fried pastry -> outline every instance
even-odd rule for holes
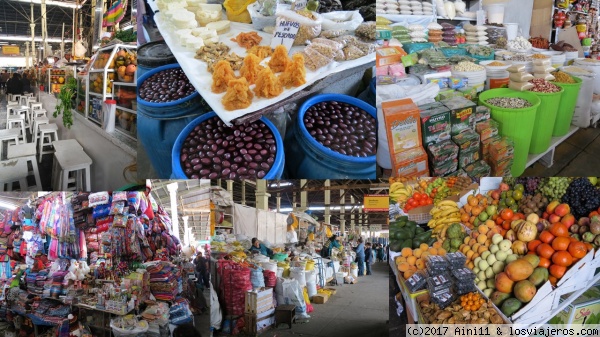
[[[275,49],[268,64],[268,65],[274,73],[283,72],[287,64],[290,60],[287,49],[284,45],[278,45]]]
[[[267,67],[260,71],[257,78],[255,87],[254,91],[258,97],[272,98],[278,96],[283,92],[283,88],[281,84],[271,69]]]
[[[301,54],[294,54],[291,61],[287,65],[284,71],[279,78],[281,84],[286,88],[297,87],[306,83],[306,71],[304,63],[304,56]]]
[[[248,54],[244,59],[243,64],[240,69],[240,75],[245,78],[249,84],[254,84],[257,78],[258,74],[263,68],[260,64],[261,60],[259,57],[253,54]]]
[[[244,77],[240,77],[242,78],[230,80],[228,84],[226,92],[222,99],[222,103],[226,110],[232,111],[233,110],[242,109],[246,108],[250,106],[253,98],[253,93],[250,91],[248,82]]]
[[[233,70],[229,62],[224,60],[220,60],[222,61],[217,62],[214,67],[214,71],[212,76],[213,80],[212,86],[211,88],[212,92],[217,93],[222,93],[228,90],[228,83],[236,78]]]

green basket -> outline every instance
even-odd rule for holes
[[[524,171],[526,166],[531,140],[532,131],[535,125],[536,113],[540,103],[540,99],[534,94],[530,92],[522,92],[509,89],[493,89],[482,92],[479,96],[479,104],[490,108],[493,119],[500,123],[500,134],[513,140],[515,146],[513,164],[511,168],[511,174],[516,177],[521,175]],[[510,109],[497,107],[486,103],[486,100],[496,97],[516,97],[525,99],[531,103],[532,107],[517,109]]]
[[[552,136],[559,137],[566,135],[568,132],[570,127],[582,82],[580,78],[573,76],[572,77],[577,83],[565,83],[551,82],[563,88],[564,92],[561,99],[556,116],[556,120],[553,129]]]
[[[561,88],[560,92],[552,93],[545,93],[531,92],[540,98],[540,105],[537,111],[536,118],[531,140],[529,152],[532,154],[537,154],[545,152],[549,148],[556,119],[557,113],[561,99],[564,90]]]
[[[496,53],[492,52],[491,55],[485,56],[476,55],[468,54],[467,55],[473,58],[478,61],[475,63],[478,63],[482,61],[493,60],[495,59],[495,54]]]

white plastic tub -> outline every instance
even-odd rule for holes
[[[497,23],[501,24],[503,23],[504,15],[504,11],[505,7],[504,4],[491,4],[489,5],[483,6],[487,13],[488,22],[491,23]]]

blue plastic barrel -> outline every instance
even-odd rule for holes
[[[137,121],[138,137],[142,144],[157,174],[157,178],[166,179],[170,178],[171,174],[171,156],[173,145],[181,130],[195,118],[211,110],[208,106],[197,92],[180,100],[164,103],[154,103],[148,102],[139,97],[139,86],[148,78],[158,72],[168,69],[181,67],[177,64],[171,64],[162,66],[144,74],[138,81],[138,117]]]
[[[137,78],[141,78],[145,73],[161,66],[177,63],[177,61],[173,54],[164,40],[144,44],[137,49],[137,60],[138,64],[137,71]]]
[[[374,179],[376,175],[376,154],[368,157],[356,157],[340,154],[318,143],[309,133],[304,125],[303,118],[308,108],[320,102],[335,101],[347,103],[364,110],[376,119],[376,109],[365,102],[350,96],[338,94],[321,94],[313,97],[304,102],[300,109],[293,131],[287,142],[286,153],[288,164],[288,172],[292,179]]]
[[[217,116],[215,112],[210,112],[198,117],[189,123],[179,134],[174,144],[171,156],[172,172],[171,179],[189,179],[184,172],[180,162],[180,157],[182,146],[186,138],[193,130],[196,126],[211,118]],[[274,136],[277,148],[277,152],[275,156],[275,160],[270,170],[263,179],[280,179],[283,173],[285,160],[284,155],[283,141],[281,136],[274,124],[265,117],[261,117],[260,120],[262,122],[270,129]]]

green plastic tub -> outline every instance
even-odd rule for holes
[[[532,92],[540,98],[541,103],[537,111],[535,123],[533,130],[529,152],[532,154],[537,154],[545,152],[549,147],[555,124],[558,108],[564,91],[561,87],[561,91],[554,93],[544,93]]]
[[[553,130],[552,136],[559,137],[566,135],[570,127],[582,82],[580,78],[573,76],[572,77],[577,83],[565,83],[551,82],[563,88],[564,92],[559,105]]]
[[[490,108],[493,119],[500,123],[500,134],[513,140],[515,145],[513,163],[511,170],[512,176],[519,177],[524,171],[526,166],[531,140],[532,131],[535,125],[536,113],[540,103],[539,97],[530,92],[522,92],[510,89],[502,88],[500,89],[493,89],[482,92],[479,96],[479,103]],[[532,107],[517,109],[509,109],[497,107],[486,103],[486,100],[496,97],[516,97],[525,99],[531,103]]]

